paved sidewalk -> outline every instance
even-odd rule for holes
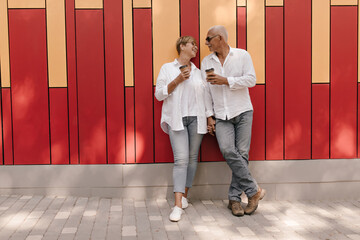
[[[28,196],[12,195],[10,196],[0,196],[0,239],[26,240],[55,239],[65,240],[70,239],[180,239],[221,239],[284,239],[288,240],[305,239],[347,239],[360,240],[360,201],[353,200],[343,201],[261,201],[258,209],[253,216],[233,217],[227,207],[227,200],[194,200],[185,211],[182,220],[174,224],[167,219],[174,200],[160,199],[137,201],[131,199],[66,197],[52,196]]]

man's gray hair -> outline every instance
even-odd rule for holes
[[[210,31],[214,31],[217,34],[221,35],[224,39],[226,43],[228,40],[228,33],[225,27],[221,25],[217,25],[212,27],[208,30]]]

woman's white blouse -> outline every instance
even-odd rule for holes
[[[159,101],[163,101],[161,120],[161,127],[165,133],[169,132],[168,125],[174,131],[184,130],[183,121],[182,123],[183,111],[184,97],[188,96],[185,92],[185,82],[179,83],[172,93],[168,95],[168,86],[180,73],[179,69],[180,65],[176,58],[174,61],[163,65],[158,76],[156,84],[155,96]],[[207,134],[207,129],[204,98],[205,90],[205,84],[202,78],[200,70],[192,63],[191,64],[192,68],[189,79],[184,81],[188,81],[186,85],[189,85],[193,87],[195,93],[195,100],[194,105],[196,109],[196,114],[198,125],[198,134]]]

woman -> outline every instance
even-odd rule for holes
[[[194,38],[190,36],[183,36],[178,39],[176,43],[176,47],[179,57],[172,62],[163,65],[158,76],[156,86],[155,96],[159,101],[163,101],[161,121],[161,127],[169,136],[174,156],[173,179],[175,199],[175,205],[169,217],[171,221],[180,221],[183,210],[188,206],[187,195],[195,174],[197,166],[198,153],[203,136],[207,132],[207,128],[205,112],[204,96],[205,86],[201,77],[201,72],[190,60],[195,57],[198,49]]]

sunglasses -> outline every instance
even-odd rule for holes
[[[209,42],[214,38],[221,35],[218,34],[216,35],[215,35],[211,37],[208,36],[208,38],[207,36],[205,40],[208,42]]]

